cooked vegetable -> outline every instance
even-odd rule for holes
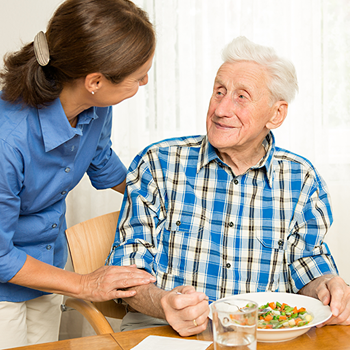
[[[246,313],[242,313],[232,314],[229,315],[230,319],[230,320],[233,324],[246,325],[254,325],[256,321],[256,318],[252,315],[255,315],[253,313],[249,313],[249,309],[255,309],[255,304],[248,303],[247,305],[239,309],[239,310],[243,311],[243,310],[247,311]]]
[[[298,309],[296,306],[292,307],[284,303],[282,304],[278,302],[270,302],[266,304],[259,307],[259,310],[269,309],[259,317],[258,324],[258,329],[273,329],[297,327],[305,326],[312,321],[313,317],[304,307]]]

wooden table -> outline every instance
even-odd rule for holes
[[[18,350],[88,350],[129,350],[140,342],[149,335],[153,335],[173,337],[180,337],[170,326],[158,327],[132,331],[115,333],[55,342],[16,348]],[[312,328],[305,334],[291,341],[276,343],[258,343],[258,350],[288,350],[292,349],[299,350],[350,350],[350,326],[328,326],[321,328]],[[207,330],[199,335],[186,338],[187,339],[208,340],[212,340],[211,325],[209,324]],[[213,343],[207,350],[214,350]]]
[[[327,327],[319,328],[313,327],[308,332],[301,336],[290,341],[275,343],[258,343],[257,349],[260,350],[294,350],[350,350],[350,326],[325,326]],[[115,339],[123,350],[128,350],[135,346],[144,339],[147,335],[154,335],[174,337],[179,337],[179,335],[168,326],[163,327],[151,328],[133,331],[116,333],[112,334]],[[209,325],[206,331],[196,336],[189,337],[185,339],[212,340],[211,325]],[[213,344],[206,350],[214,350],[214,346]]]
[[[12,348],[17,350],[21,349],[22,350],[26,349],[31,350],[124,350],[116,341],[112,334],[105,334],[103,335],[99,335],[93,336],[60,341],[40,344],[36,345],[27,346]]]

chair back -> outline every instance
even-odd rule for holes
[[[80,274],[87,274],[92,272],[104,265],[112,246],[115,237],[116,227],[119,215],[119,211],[96,217],[77,224],[71,227],[66,230],[66,235],[74,271]],[[117,318],[122,318],[125,314],[125,308],[116,304],[113,300],[110,301],[93,303],[105,316]]]

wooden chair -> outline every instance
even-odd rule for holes
[[[86,274],[94,271],[104,265],[109,253],[114,240],[119,211],[96,217],[78,224],[67,229],[66,234],[74,271],[80,274]],[[123,318],[126,313],[125,306],[117,304],[112,300],[104,302],[92,302],[70,297],[65,300],[65,305],[75,309],[85,317],[94,329],[97,334],[113,333],[113,330],[105,316],[115,318]]]

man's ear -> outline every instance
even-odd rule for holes
[[[275,129],[282,125],[287,115],[288,109],[288,103],[285,101],[277,101],[273,107],[273,114],[270,120],[267,122],[266,127],[269,129]]]
[[[93,94],[101,87],[102,83],[102,77],[103,77],[101,73],[89,73],[85,78],[85,87],[88,92]]]

